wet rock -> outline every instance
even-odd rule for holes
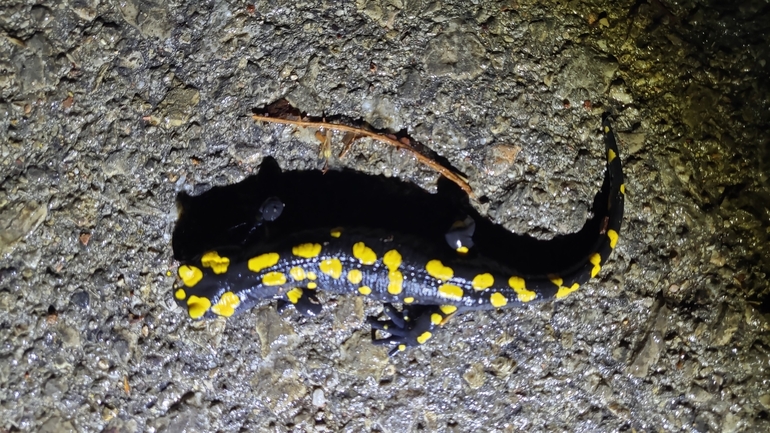
[[[12,206],[0,211],[0,251],[7,250],[23,238],[29,235],[45,220],[48,214],[47,205],[34,202],[30,202],[23,205]]]
[[[393,132],[397,132],[403,128],[403,124],[399,116],[396,108],[391,100],[383,96],[380,96],[362,101],[362,111],[365,121],[377,129],[385,129]]]
[[[125,21],[140,31],[145,37],[165,39],[170,36],[173,25],[170,21],[165,3],[155,0],[129,0],[121,2],[117,5],[120,12]]]
[[[200,103],[200,93],[195,89],[186,87],[178,86],[169,91],[159,105],[157,110],[152,114],[151,121],[154,124],[159,124],[169,128],[174,128],[179,127],[187,123],[190,118],[195,112],[195,107]]]
[[[483,365],[479,363],[474,363],[466,370],[462,377],[471,389],[477,389],[484,385],[485,379],[485,374]]]
[[[287,343],[286,338],[292,336],[296,336],[296,333],[289,323],[288,323],[272,308],[267,307],[260,310],[258,316],[256,332],[260,339],[263,358],[268,356],[271,352],[274,345],[282,342]]]
[[[486,49],[475,35],[457,30],[450,33],[443,33],[438,35],[428,43],[423,60],[426,73],[437,76],[447,76],[454,79],[463,80],[476,78],[487,68]]]
[[[82,309],[88,309],[90,302],[90,295],[85,291],[78,291],[73,293],[69,300],[76,306]]]

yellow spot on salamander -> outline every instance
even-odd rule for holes
[[[276,286],[280,285],[285,284],[287,280],[284,274],[280,272],[269,272],[262,277],[262,284],[269,286]]]
[[[601,257],[599,253],[594,253],[589,259],[593,267],[591,271],[591,275],[592,279],[594,277],[600,272],[601,268]]]
[[[607,158],[610,163],[616,158],[616,153],[611,149],[608,150]]]
[[[398,251],[394,250],[389,250],[391,251],[387,251],[383,257],[383,263],[387,266],[389,270],[393,271],[399,268],[402,262],[402,256]]]
[[[500,308],[504,306],[509,302],[505,296],[498,292],[494,293],[490,296],[490,302],[494,307],[499,308]]]
[[[435,325],[439,325],[441,324],[443,320],[443,316],[440,314],[436,313],[432,313],[431,316],[431,323]]]
[[[370,287],[366,286],[362,286],[357,290],[363,295],[368,295],[372,292]]]
[[[222,295],[218,302],[211,309],[214,313],[220,316],[225,317],[229,317],[233,315],[236,309],[241,302],[239,297],[232,292],[228,291]]]
[[[389,271],[388,276],[388,294],[397,295],[401,293],[403,289],[403,275],[398,269],[402,262],[402,256],[397,250],[390,250],[383,255],[383,262]]]
[[[472,282],[472,287],[476,290],[484,290],[490,287],[494,284],[494,279],[492,275],[488,273],[484,273],[475,276]]]
[[[614,249],[616,247],[619,236],[617,232],[614,230],[608,230],[607,235],[610,241],[610,247]]]
[[[464,246],[459,246],[461,247],[456,248],[456,251],[461,254],[467,254],[469,250],[468,247]]]
[[[187,302],[188,308],[188,313],[190,317],[194,319],[198,319],[202,317],[209,309],[211,305],[211,301],[207,298],[193,295],[188,298]]]
[[[609,126],[604,126],[604,130],[605,134],[610,133],[610,131],[611,131]]]
[[[181,265],[178,270],[178,274],[185,286],[190,287],[194,286],[203,278],[203,274],[201,270],[195,266]]]
[[[399,271],[390,271],[388,274],[389,283],[387,289],[389,293],[393,295],[397,295],[401,293],[403,289],[403,274]]]
[[[311,272],[307,272],[307,278],[310,280],[316,280],[317,278],[317,276],[315,272],[309,271]]]
[[[215,274],[221,274],[226,272],[228,268],[230,262],[229,258],[225,257],[220,257],[216,251],[211,251],[204,254],[201,258],[201,265],[206,268],[211,268]]]
[[[457,311],[457,307],[453,305],[441,305],[439,308],[442,313],[446,315],[452,314],[453,313]]]
[[[415,300],[415,298],[413,297],[407,297],[403,299],[403,302],[406,304],[410,304],[414,302]]]
[[[432,337],[432,333],[427,331],[417,337],[416,339],[419,344],[423,344],[429,339]]]
[[[625,184],[621,184],[619,189],[620,189],[621,194],[625,195]]]
[[[342,228],[336,227],[338,228],[335,228],[331,229],[330,234],[333,238],[338,238],[341,236],[342,232]]]
[[[278,263],[279,259],[279,255],[276,253],[266,253],[249,259],[247,265],[249,270],[256,273],[261,271],[274,265]]]
[[[301,267],[297,266],[296,267],[292,267],[289,272],[290,276],[296,281],[301,281],[305,279],[306,278],[306,274],[305,270]]]
[[[406,350],[406,346],[405,344],[401,344],[398,346],[398,350],[401,351],[402,351]]]
[[[578,283],[574,283],[571,287],[567,287],[563,286],[559,287],[559,288],[555,296],[557,299],[561,299],[567,296],[578,289],[580,285]]]
[[[292,250],[292,253],[296,256],[304,258],[312,258],[317,257],[320,253],[322,248],[320,244],[316,243],[306,243],[295,246]]]
[[[316,289],[317,287],[317,283],[313,282],[309,282],[308,284],[307,282],[307,288],[310,289]]]
[[[184,300],[186,297],[186,293],[184,289],[183,288],[179,288],[179,289],[175,291],[175,295],[174,295],[177,300]]]
[[[525,303],[532,301],[536,298],[536,292],[526,289],[525,279],[517,276],[512,276],[508,281],[509,286],[516,292],[519,301]]]
[[[454,273],[453,269],[443,265],[442,261],[436,260],[431,260],[426,264],[425,268],[428,274],[433,277],[439,280],[443,281],[447,281],[453,277]]]
[[[525,286],[525,281],[523,278],[515,276],[511,276],[513,277],[510,277],[508,283],[511,288],[518,292],[518,290],[525,289],[526,285]]]
[[[352,269],[354,270],[349,271],[347,275],[347,277],[348,281],[352,284],[358,284],[362,281],[363,277],[363,275],[361,271],[357,269]]]
[[[552,276],[548,278],[550,279],[550,281],[558,287],[561,287],[563,282],[564,281],[560,278],[556,276]]]
[[[438,287],[438,295],[447,299],[452,299],[450,300],[458,301],[462,300],[463,294],[463,290],[458,286],[450,284],[443,284]]]
[[[341,275],[342,271],[342,266],[341,262],[337,257],[332,259],[326,259],[320,262],[319,267],[321,271],[325,274],[330,276],[334,279],[339,279]]]
[[[293,288],[286,293],[287,298],[292,304],[296,304],[302,296],[303,292],[301,288]]]
[[[362,264],[367,265],[371,265],[375,263],[377,259],[377,257],[373,250],[365,245],[363,242],[359,242],[354,244],[352,249],[354,257],[360,260]]]

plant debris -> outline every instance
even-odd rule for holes
[[[321,141],[320,156],[328,160],[331,154],[330,149],[331,135],[333,131],[344,133],[343,140],[344,147],[338,158],[341,158],[348,152],[356,140],[364,137],[368,137],[401,150],[409,151],[416,158],[418,162],[432,169],[456,184],[471,197],[475,199],[475,195],[464,177],[448,168],[440,164],[433,159],[421,153],[411,144],[413,140],[406,137],[400,139],[393,135],[375,132],[364,128],[329,122],[325,120],[315,120],[302,114],[285,100],[280,100],[267,107],[268,115],[253,114],[252,118],[256,121],[284,124],[319,129],[315,136]]]

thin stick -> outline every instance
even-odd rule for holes
[[[252,117],[255,121],[263,121],[272,123],[287,124],[304,127],[322,128],[342,132],[350,132],[358,135],[365,136],[384,143],[399,149],[405,150],[413,154],[418,161],[434,170],[456,184],[472,198],[476,196],[467,182],[458,175],[417,151],[411,146],[381,134],[350,126],[317,121],[311,121],[293,120],[263,116],[254,114]]]

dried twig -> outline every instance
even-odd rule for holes
[[[471,197],[475,197],[475,195],[465,179],[424,155],[420,153],[411,146],[382,134],[380,134],[363,129],[344,125],[318,121],[314,121],[292,120],[258,115],[255,114],[251,117],[256,121],[263,121],[271,123],[288,124],[302,127],[323,128],[330,130],[355,134],[356,138],[365,136],[384,143],[399,149],[408,151],[422,164],[427,166],[445,177],[456,184]]]

